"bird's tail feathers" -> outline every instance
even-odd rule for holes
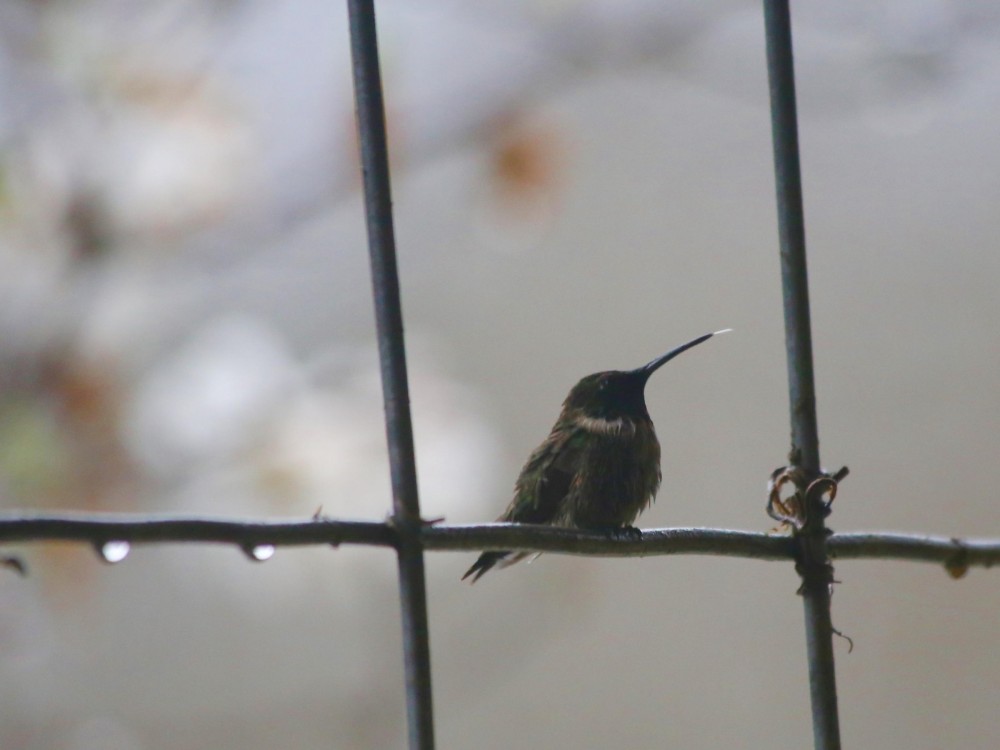
[[[470,583],[474,583],[487,572],[495,567],[505,568],[536,553],[511,551],[490,551],[482,553],[478,559],[462,577],[462,581],[472,576]]]

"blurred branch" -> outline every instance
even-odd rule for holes
[[[292,546],[354,544],[395,548],[398,534],[391,522],[329,520],[321,517],[310,521],[240,521],[206,518],[175,518],[125,514],[21,514],[0,516],[0,543],[71,541],[101,544],[111,541],[138,543],[225,543],[245,547],[257,545]],[[769,560],[794,559],[796,545],[792,537],[755,532],[702,528],[672,528],[643,530],[641,539],[612,538],[605,534],[562,528],[516,524],[485,524],[477,525],[425,526],[420,535],[425,550],[476,551],[514,548],[537,552],[624,557],[677,554],[703,554]],[[899,559],[943,564],[951,568],[1000,565],[1000,539],[963,539],[915,534],[866,532],[833,534],[827,542],[831,556],[838,559]]]

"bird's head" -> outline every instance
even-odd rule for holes
[[[589,375],[580,380],[572,389],[563,403],[564,413],[573,413],[586,417],[603,420],[615,420],[623,417],[634,418],[648,416],[644,395],[645,386],[649,378],[656,370],[681,353],[707,340],[718,333],[725,333],[727,329],[701,336],[668,352],[637,369],[625,371],[612,370]]]

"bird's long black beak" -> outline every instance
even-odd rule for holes
[[[671,350],[665,354],[653,360],[644,366],[633,371],[644,380],[648,379],[650,375],[666,363],[683,352],[706,341],[716,335],[726,333],[733,329],[724,329],[711,333],[705,334],[690,341]]]

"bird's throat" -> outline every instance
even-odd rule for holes
[[[579,416],[576,421],[579,427],[588,432],[605,436],[633,437],[636,432],[636,425],[634,421],[626,417],[606,418],[591,416]]]

